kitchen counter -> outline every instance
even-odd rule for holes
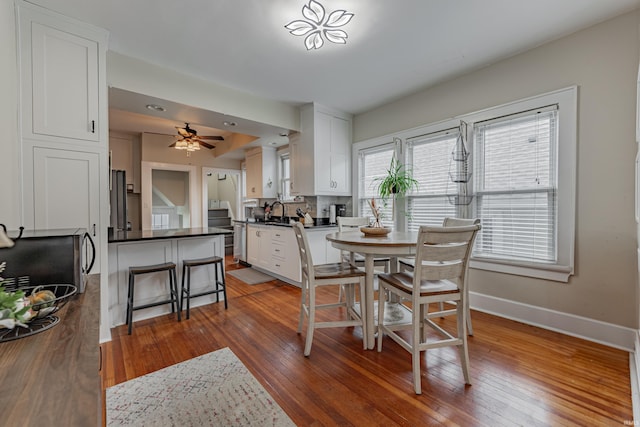
[[[62,320],[50,329],[30,336],[6,342],[0,344],[0,407],[2,411],[0,424],[8,426],[101,426],[102,413],[101,408],[100,353],[98,331],[100,302],[99,283],[88,283],[85,293],[75,295],[56,315]]]
[[[242,220],[234,220],[234,222],[260,226],[288,227],[292,227],[292,224],[287,222],[284,223],[279,221],[272,221],[262,222]],[[322,224],[320,225],[315,225],[306,227],[307,230],[320,229],[324,230],[337,229],[337,224]]]
[[[207,228],[196,228],[174,229],[151,230],[133,231],[120,231],[114,232],[112,236],[109,236],[108,242],[110,243],[139,241],[148,240],[169,239],[187,237],[209,236],[218,235],[231,234],[232,230],[213,227]]]

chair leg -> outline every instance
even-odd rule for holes
[[[465,290],[466,293],[464,303],[465,312],[467,325],[467,333],[469,336],[473,336],[473,331],[470,313],[469,299],[468,294],[468,290]]]
[[[315,297],[315,290],[309,289],[309,304],[308,309],[309,313],[308,318],[307,332],[304,352],[304,356],[309,356],[310,354],[313,339],[313,335],[315,327],[315,304],[316,306]]]
[[[130,273],[129,276],[128,290],[127,301],[127,311],[126,315],[128,327],[128,335],[131,335],[132,331],[132,320],[133,304],[134,284],[135,278],[134,280],[134,275]]]
[[[384,321],[384,315],[385,305],[387,297],[387,293],[380,284],[379,286],[378,299],[378,330],[377,347],[377,351],[380,352],[382,351],[382,342],[384,333],[382,328]]]
[[[221,263],[219,263],[221,272],[221,281],[220,283],[222,287],[224,301],[225,311],[228,307],[227,298],[226,287],[226,283],[224,269],[224,265],[221,261]],[[218,285],[216,281],[216,283],[216,288]],[[217,269],[216,267],[216,271],[217,273]]]
[[[306,289],[308,285],[308,282],[303,276],[301,286],[301,291],[300,310],[298,327],[297,332],[299,335],[302,331],[302,330],[304,319],[305,312],[306,296]]]
[[[420,395],[422,393],[421,388],[421,371],[420,364],[421,354],[420,347],[422,331],[421,325],[422,323],[422,313],[425,313],[422,304],[418,310],[414,307],[412,312],[413,320],[413,341],[411,346],[412,354],[412,365],[414,388],[416,394]]]
[[[175,303],[176,308],[177,316],[178,321],[181,321],[181,308],[180,301],[177,288],[177,280],[175,268],[170,270],[170,281],[172,305],[172,311]]]
[[[459,347],[460,356],[464,379],[465,379],[465,384],[471,385],[469,372],[470,371],[469,364],[469,360],[467,340],[466,321],[466,310],[463,304],[458,304],[457,315],[458,337],[461,338],[462,342],[458,347]]]
[[[360,292],[360,316],[362,323],[363,348],[365,351],[368,347],[367,332],[365,326],[365,321],[367,313],[366,314],[365,293],[365,289],[364,282],[362,279],[358,285]]]

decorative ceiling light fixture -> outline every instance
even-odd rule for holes
[[[324,44],[324,38],[333,43],[340,44],[346,44],[346,39],[349,37],[345,31],[338,29],[350,22],[354,15],[343,10],[338,10],[331,12],[325,20],[325,9],[320,3],[314,0],[310,0],[308,4],[302,7],[302,14],[308,20],[294,20],[284,27],[289,30],[292,35],[299,36],[306,36],[305,41],[305,45],[308,50],[321,48]]]

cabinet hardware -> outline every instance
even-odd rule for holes
[[[91,132],[94,133],[95,133],[95,120],[92,120],[91,123]]]
[[[93,227],[93,235],[95,238],[96,234],[96,225],[94,222]]]

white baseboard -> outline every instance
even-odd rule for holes
[[[634,420],[640,420],[640,330],[635,335],[635,352],[630,353],[630,375],[632,395],[632,403]]]
[[[495,297],[472,292],[470,292],[470,305],[472,309],[561,333],[631,352],[636,351],[637,330],[583,317]]]

